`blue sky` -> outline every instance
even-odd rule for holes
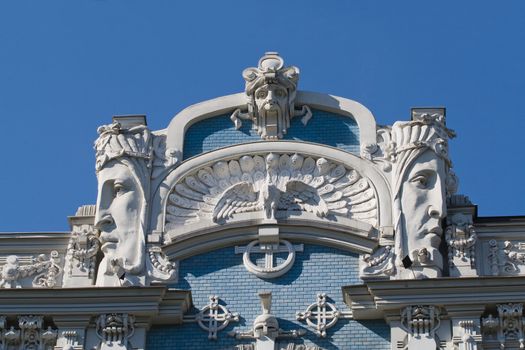
[[[451,144],[451,153],[460,182],[460,192],[469,195],[478,206],[480,216],[525,215],[525,157],[523,153],[525,122],[525,1],[274,1],[135,1],[96,0],[32,1],[0,1],[0,117],[3,125],[0,141],[3,157],[1,170],[0,231],[50,231],[68,229],[66,216],[73,214],[78,206],[96,201],[93,143],[98,125],[109,123],[114,114],[147,114],[150,128],[161,129],[167,126],[171,118],[186,106],[214,97],[243,91],[241,70],[254,65],[265,51],[278,50],[288,63],[301,68],[300,89],[330,93],[359,101],[370,109],[380,124],[391,124],[396,120],[407,119],[412,106],[446,106],[448,124],[459,135]]]

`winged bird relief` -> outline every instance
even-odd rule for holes
[[[274,219],[279,215],[287,215],[297,212],[310,212],[322,218],[332,215],[344,216],[376,225],[377,219],[376,194],[366,178],[362,178],[355,170],[322,158],[315,158],[296,154],[291,155],[270,153],[265,156],[243,156],[238,159],[217,162],[210,167],[205,167],[179,181],[169,196],[166,217],[166,228],[170,229],[208,219],[219,223],[229,220],[236,214],[250,212],[260,212],[266,219]]]

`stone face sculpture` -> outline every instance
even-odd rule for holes
[[[98,193],[95,218],[95,227],[99,232],[99,240],[104,257],[99,265],[96,282],[96,286],[115,286],[144,285],[152,281],[170,281],[176,278],[175,268],[165,256],[159,246],[151,244],[147,247],[145,241],[148,219],[152,170],[156,166],[163,171],[168,171],[177,161],[166,161],[166,156],[155,157],[158,141],[146,126],[145,116],[130,116],[128,117],[115,117],[116,122],[98,128],[99,137],[95,143],[98,186]]]
[[[446,216],[446,202],[447,188],[456,183],[452,180],[453,174],[450,170],[451,165],[448,155],[447,139],[455,134],[445,126],[444,113],[438,113],[414,112],[412,121],[406,122],[397,122],[393,125],[388,155],[392,163],[393,215],[394,220],[396,265],[399,267],[398,276],[402,278],[412,278],[437,277],[441,275],[443,264],[443,258],[439,250],[442,235],[441,220]],[[413,263],[411,272],[402,268],[402,261],[407,255]]]
[[[104,257],[99,266],[96,285],[112,286],[129,285],[144,285],[145,251],[145,228],[150,179],[152,153],[151,140],[151,134],[145,125],[135,125],[124,129],[119,122],[99,127],[99,137],[95,144],[96,154],[96,166],[98,182],[98,193],[95,226],[100,232],[99,240]]]
[[[301,115],[303,124],[307,124],[312,115],[309,107],[305,105],[298,111],[295,107],[295,101],[299,76],[299,69],[293,66],[284,68],[284,60],[275,52],[267,52],[260,60],[257,68],[253,67],[245,69],[242,74],[246,82],[245,92],[248,98],[247,105],[249,111],[243,112],[239,109],[235,110],[231,117],[237,130],[242,126],[241,119],[252,120],[254,128],[263,139],[273,140],[282,138],[290,126],[290,121],[293,117]]]

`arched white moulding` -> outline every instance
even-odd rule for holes
[[[183,149],[185,134],[190,126],[200,121],[227,113],[231,113],[236,109],[244,107],[247,104],[246,93],[238,93],[209,100],[187,107],[175,116],[171,121],[166,131],[166,147],[184,153]],[[360,146],[376,144],[376,123],[373,114],[363,105],[355,101],[337,96],[313,92],[297,91],[296,105],[307,105],[314,109],[321,110],[338,114],[354,119],[358,125],[359,130]]]

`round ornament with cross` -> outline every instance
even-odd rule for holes
[[[208,332],[208,339],[217,340],[217,333],[227,327],[231,321],[239,321],[239,313],[232,313],[224,306],[219,304],[219,296],[209,296],[210,301],[208,305],[204,306],[196,316],[195,319],[200,327],[204,330]]]

